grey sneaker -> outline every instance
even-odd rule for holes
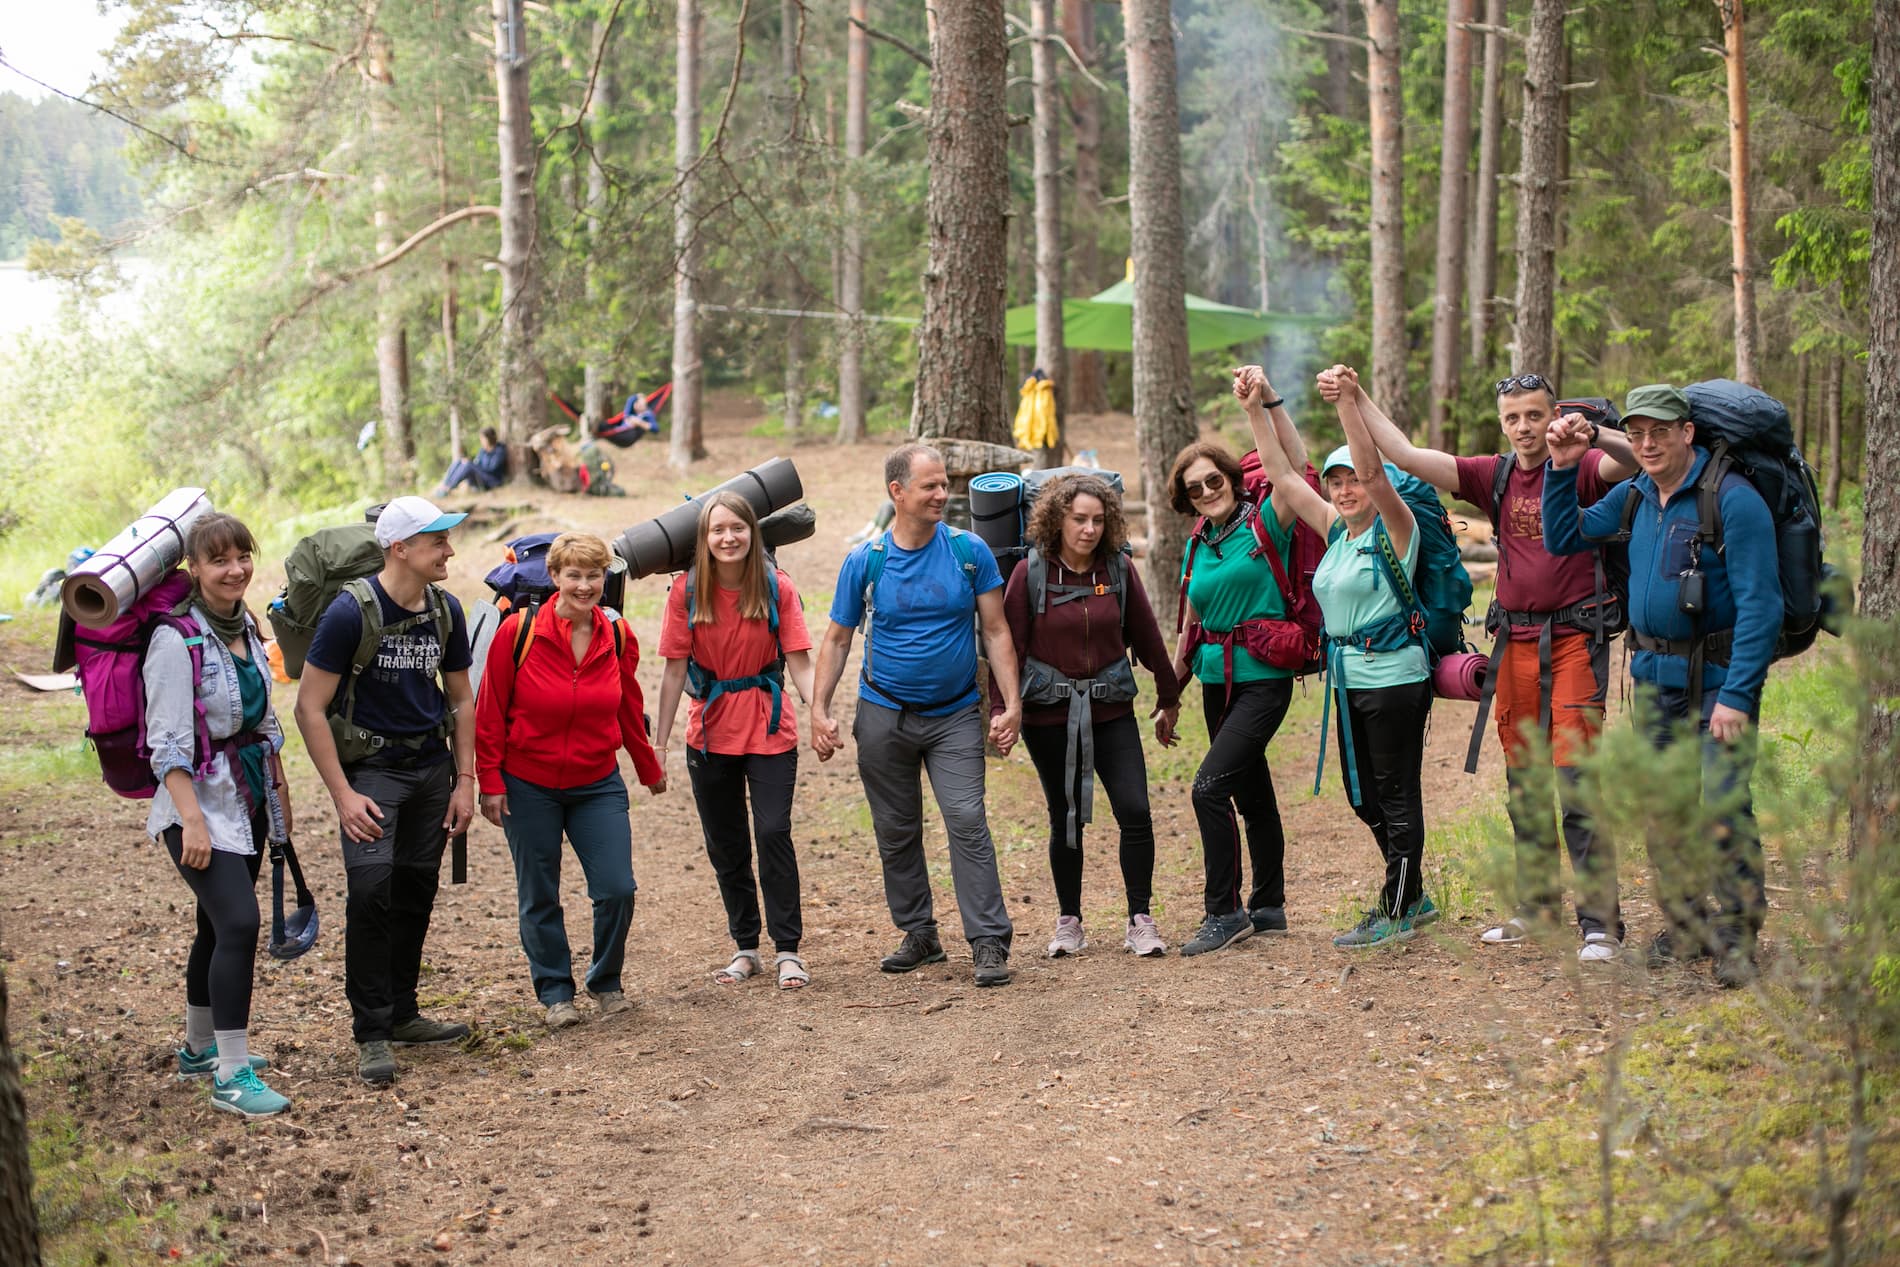
[[[374,1085],[386,1085],[394,1081],[397,1071],[397,1064],[389,1042],[381,1040],[372,1040],[358,1044],[359,1056],[358,1075],[364,1082]]]
[[[613,1015],[630,1010],[632,1005],[621,990],[602,991],[595,996],[601,1016]]]
[[[1047,956],[1051,958],[1078,955],[1087,945],[1082,923],[1079,917],[1065,915],[1059,917],[1056,930],[1047,948]]]
[[[1253,909],[1248,912],[1254,933],[1262,935],[1285,935],[1289,929],[1283,907],[1263,907]]]
[[[1165,956],[1167,947],[1153,918],[1147,914],[1137,914],[1131,918],[1125,930],[1124,949],[1140,957],[1156,957]]]
[[[1008,954],[1000,939],[985,937],[972,942],[975,984],[980,987],[998,986],[1010,983],[1011,973],[1008,964]]]
[[[546,1007],[545,1020],[548,1029],[556,1031],[580,1024],[583,1019],[572,1000],[560,1000]]]
[[[1223,949],[1254,934],[1254,924],[1248,912],[1244,908],[1227,915],[1208,915],[1197,933],[1181,948],[1182,956],[1195,956]]]
[[[463,1023],[441,1022],[418,1015],[396,1025],[392,1032],[392,1042],[397,1046],[432,1045],[454,1043],[470,1036],[470,1027]]]

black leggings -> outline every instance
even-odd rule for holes
[[[1133,712],[1093,725],[1094,767],[1097,792],[1106,794],[1120,833],[1119,856],[1130,918],[1150,912],[1155,855],[1155,839],[1139,724]],[[1080,918],[1084,862],[1082,829],[1078,824],[1076,848],[1066,842],[1067,800],[1070,790],[1065,788],[1067,729],[1065,724],[1023,726],[1022,736],[1043,787],[1050,823],[1048,854],[1061,914]]]
[[[202,871],[182,864],[182,827],[172,826],[162,832],[162,842],[196,899],[196,932],[186,966],[187,1003],[193,1007],[211,1007],[214,1029],[222,1031],[248,1029],[260,916],[255,890],[267,834],[266,819],[261,814],[250,823],[255,851],[245,856],[212,848],[209,863]]]
[[[1371,830],[1385,861],[1385,876],[1381,894],[1380,912],[1394,918],[1417,902],[1422,893],[1422,857],[1426,834],[1422,798],[1422,758],[1432,696],[1429,680],[1391,687],[1346,690],[1360,797],[1355,813]],[[1342,718],[1339,737],[1342,775],[1345,779],[1346,718]]]
[[[1291,704],[1292,679],[1282,678],[1235,683],[1230,696],[1225,684],[1203,684],[1204,711],[1211,743],[1192,784],[1191,798],[1201,834],[1205,869],[1204,907],[1208,915],[1228,915],[1244,907],[1241,898],[1241,837],[1235,811],[1246,826],[1246,847],[1252,869],[1253,884],[1244,909],[1284,908],[1284,832],[1265,752]]]

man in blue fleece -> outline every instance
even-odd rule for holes
[[[1576,488],[1577,464],[1588,447],[1588,429],[1554,422],[1549,432],[1550,464],[1542,492],[1545,545],[1550,554],[1577,554],[1629,527],[1631,675],[1647,695],[1646,728],[1658,749],[1678,738],[1692,718],[1703,749],[1703,798],[1733,804],[1715,824],[1709,875],[1686,874],[1682,857],[1653,856],[1665,924],[1647,953],[1652,968],[1688,957],[1714,956],[1716,981],[1732,989],[1752,979],[1755,941],[1765,910],[1760,842],[1748,792],[1761,691],[1780,629],[1783,608],[1773,522],[1763,499],[1743,477],[1730,473],[1717,489],[1721,546],[1702,538],[1698,483],[1712,455],[1697,444],[1687,398],[1671,385],[1632,388],[1623,411],[1629,440],[1641,473],[1580,511]],[[1704,908],[1702,894],[1712,888],[1716,905],[1712,915]]]

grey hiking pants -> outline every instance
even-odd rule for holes
[[[924,846],[921,771],[927,771],[946,829],[954,887],[966,940],[994,936],[1008,948],[1013,932],[1003,898],[994,847],[985,810],[985,727],[977,704],[946,716],[928,717],[859,700],[854,725],[858,767],[875,830],[889,908],[896,927],[905,932],[937,933]]]

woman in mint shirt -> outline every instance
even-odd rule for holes
[[[1175,511],[1204,517],[1184,568],[1187,632],[1176,653],[1175,674],[1185,684],[1190,672],[1201,681],[1210,747],[1193,780],[1191,797],[1203,844],[1205,922],[1180,951],[1186,957],[1221,949],[1255,933],[1285,934],[1284,833],[1265,750],[1288,711],[1292,692],[1291,672],[1260,660],[1246,648],[1248,627],[1256,622],[1286,620],[1287,607],[1267,552],[1271,549],[1283,571],[1290,571],[1291,518],[1263,512],[1244,490],[1240,462],[1222,445],[1196,442],[1178,454],[1168,486]],[[1252,888],[1242,902],[1240,821],[1246,824],[1246,844],[1252,870]],[[1156,731],[1164,743],[1172,743],[1174,716],[1166,713]],[[1299,437],[1276,400],[1276,413],[1295,445]]]
[[[1357,372],[1340,366],[1318,376],[1322,396],[1335,402],[1348,443],[1329,456],[1321,473],[1325,501],[1298,477],[1271,428],[1253,425],[1265,472],[1273,482],[1275,511],[1299,518],[1331,542],[1313,579],[1328,637],[1330,689],[1340,704],[1339,730],[1342,770],[1357,815],[1370,828],[1385,860],[1385,878],[1377,906],[1353,929],[1334,939],[1336,946],[1358,948],[1409,938],[1430,908],[1423,904],[1421,869],[1425,833],[1421,785],[1425,727],[1432,699],[1428,656],[1387,574],[1395,564],[1412,577],[1417,566],[1418,538],[1413,514],[1394,486],[1357,406]]]

